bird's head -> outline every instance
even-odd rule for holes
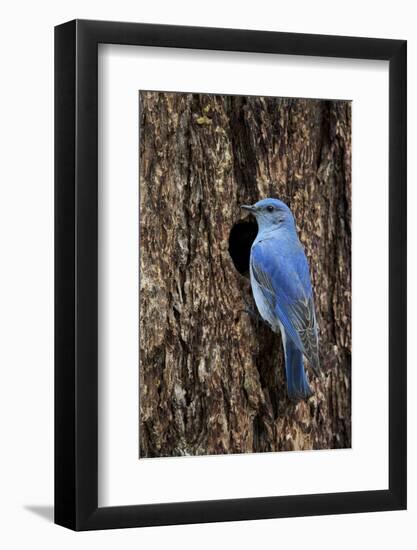
[[[257,202],[253,205],[242,205],[241,208],[248,211],[253,214],[256,218],[258,225],[260,231],[270,229],[281,227],[295,228],[294,218],[292,213],[288,206],[283,202],[277,199],[267,198]]]

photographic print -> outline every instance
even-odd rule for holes
[[[150,91],[139,91],[139,458],[168,457],[351,448],[351,101]]]

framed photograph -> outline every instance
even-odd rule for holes
[[[76,530],[84,530],[406,509],[406,41],[394,40],[76,20],[55,28],[55,304],[55,523]]]

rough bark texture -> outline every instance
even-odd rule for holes
[[[351,446],[351,109],[350,102],[258,97],[220,96],[197,94],[140,92],[140,457],[168,456],[342,448]],[[245,311],[253,302],[247,271],[250,245],[256,233],[256,223],[238,208],[243,203],[249,204],[266,197],[282,198],[292,209],[310,265],[320,337],[320,357],[324,375],[319,380],[307,369],[314,395],[306,402],[293,403],[287,398],[281,337]]]

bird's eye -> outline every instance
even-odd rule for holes
[[[268,205],[270,206],[267,206],[267,210],[268,212],[272,212],[274,211],[274,207],[272,205]]]

